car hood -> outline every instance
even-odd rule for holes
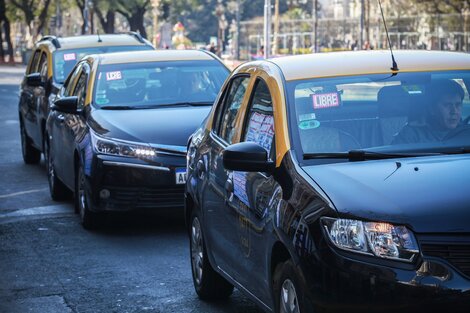
[[[341,216],[352,218],[361,218],[407,225],[416,232],[420,233],[437,232],[470,232],[470,155],[455,155],[372,161],[340,163],[324,165],[307,166],[302,168],[323,190],[328,196]]]
[[[105,137],[123,140],[155,144],[179,146],[186,146],[189,137],[203,121],[210,111],[211,106],[187,107],[147,109],[129,110],[103,110],[99,109],[91,112],[91,117],[89,120],[90,127],[97,133]]]

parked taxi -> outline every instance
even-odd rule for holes
[[[33,54],[29,61],[24,78],[20,87],[20,98],[18,107],[23,159],[26,164],[35,164],[39,162],[41,157],[41,152],[44,152],[44,142],[45,126],[50,107],[60,88],[73,67],[84,55],[91,54],[123,51],[146,50],[154,50],[153,45],[137,33],[132,32],[126,34],[94,35],[66,37],[45,36],[36,43]]]
[[[267,312],[405,312],[470,311],[470,125],[470,55],[461,53],[420,51],[395,51],[395,67],[389,51],[366,51],[303,55],[246,63],[235,69],[223,87],[207,120],[192,136],[188,148],[188,179],[186,185],[186,216],[190,241],[191,265],[195,290],[201,299],[211,300],[229,297],[235,286]]]
[[[47,120],[45,145],[50,192],[53,199],[59,199],[72,190],[75,195],[75,207],[85,228],[99,227],[105,213],[115,211],[170,209],[184,211],[184,186],[186,178],[186,146],[188,138],[206,117],[223,83],[229,74],[229,70],[216,56],[208,52],[192,50],[163,50],[114,53],[87,56],[75,66],[60,91]]]

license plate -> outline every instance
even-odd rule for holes
[[[180,168],[175,170],[176,180],[176,184],[184,184],[186,183],[186,179],[187,175],[186,168]]]

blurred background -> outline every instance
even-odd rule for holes
[[[25,62],[30,54],[33,43],[45,35],[69,36],[73,35],[135,31],[147,38],[158,48],[197,49],[201,48],[211,50],[226,60],[235,62],[262,58],[268,56],[277,56],[332,51],[388,48],[385,30],[377,0],[155,0],[0,0],[0,63]],[[382,0],[382,5],[393,49],[420,49],[470,51],[470,0]]]

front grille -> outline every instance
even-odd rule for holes
[[[184,207],[184,185],[180,187],[164,188],[166,187],[158,188],[117,188],[115,187],[109,188],[111,196],[107,201],[108,205],[110,204],[124,208],[133,209],[167,208],[176,207]]]
[[[428,256],[436,257],[444,259],[451,264],[461,272],[465,275],[470,278],[470,244],[469,244],[437,243],[433,244],[427,243],[421,245],[423,255]]]

